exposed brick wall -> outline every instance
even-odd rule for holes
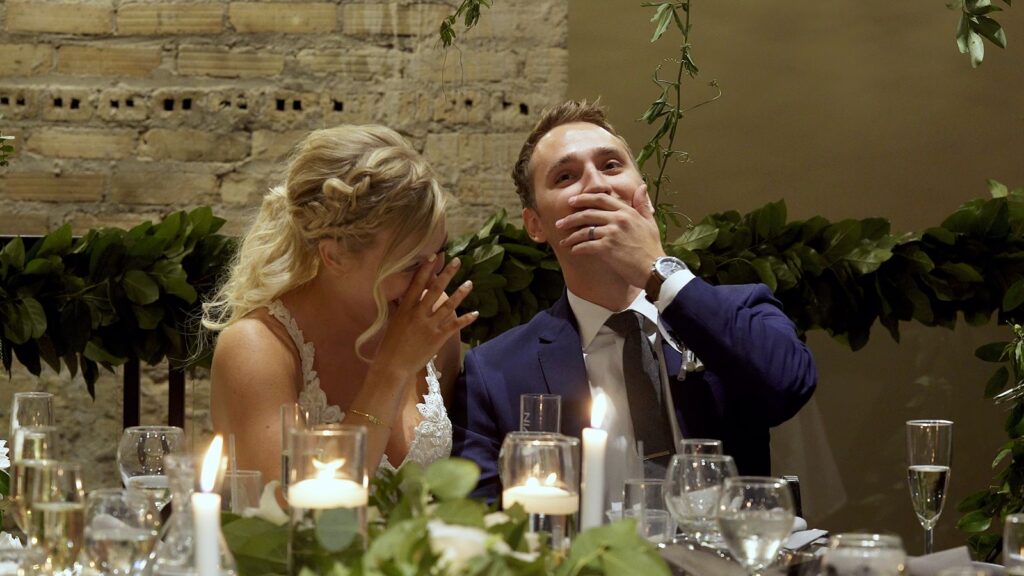
[[[484,14],[480,27],[459,40],[461,50],[444,54],[438,47],[436,29],[455,3],[438,0],[298,2],[103,0],[8,0],[0,4],[0,129],[18,138],[10,167],[0,169],[0,233],[40,233],[66,222],[80,225],[125,224],[205,203],[229,219],[229,231],[239,231],[266,188],[276,182],[282,163],[293,145],[307,130],[345,123],[384,123],[399,130],[427,155],[458,200],[449,214],[454,233],[470,230],[499,206],[519,211],[507,174],[524,133],[544,106],[564,98],[567,87],[567,0],[501,0]]]
[[[275,182],[291,147],[310,129],[346,123],[382,123],[398,129],[423,151],[458,200],[450,212],[449,227],[457,234],[478,225],[500,205],[519,212],[508,173],[525,134],[543,107],[563,99],[568,86],[567,0],[500,0],[484,14],[480,28],[460,40],[461,52],[438,50],[436,28],[455,2],[433,1],[254,2],[137,0],[0,0],[0,130],[15,137],[16,152],[8,168],[0,168],[0,234],[34,234],[70,222],[77,234],[101,225],[127,226],[206,203],[229,220],[228,231],[239,231],[268,186]],[[76,459],[88,465],[88,488],[118,484],[113,456],[120,425],[120,385],[114,377],[103,375],[93,404],[81,379],[45,370],[40,380],[17,368],[14,378],[0,386],[0,438],[6,437],[9,397],[15,390],[46,389],[59,393],[58,418],[76,446]],[[166,413],[165,367],[144,374],[143,423],[159,423]],[[197,448],[206,429],[208,382],[189,379],[187,428]]]

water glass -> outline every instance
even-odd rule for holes
[[[520,395],[520,431],[529,432],[542,432],[561,433],[561,395],[532,393]]]
[[[222,497],[222,510],[240,514],[249,508],[259,508],[260,499],[263,487],[262,474],[259,470],[235,470],[226,472],[219,492]]]
[[[317,425],[318,416],[297,403],[287,403],[281,405],[280,411],[281,415],[281,473],[280,480],[283,492],[287,495],[288,483],[288,474],[290,458],[290,434],[292,430],[304,430]]]
[[[933,553],[933,530],[942,512],[950,473],[952,446],[952,430],[953,422],[946,420],[912,420],[907,422],[908,483],[913,507],[920,523],[925,531],[925,554]]]
[[[499,473],[503,487],[502,508],[507,509],[520,505],[529,516],[527,531],[549,537],[552,548],[561,551],[568,550],[577,529],[580,491],[580,439],[559,434],[534,432],[510,432],[504,439],[499,455]]]
[[[893,535],[858,533],[843,533],[831,537],[827,548],[821,560],[822,573],[831,576],[902,576],[905,572],[907,559],[900,537]]]
[[[29,546],[38,549],[44,557],[42,567],[47,573],[60,574],[75,574],[78,570],[77,559],[83,543],[84,532],[85,498],[81,480],[81,467],[77,464],[61,461],[47,461],[39,465],[26,489],[26,496],[30,502],[27,513],[28,527],[27,533]]]
[[[734,558],[751,574],[759,574],[773,564],[782,546],[786,542],[793,526],[794,516],[791,490],[785,481],[778,478],[743,476],[725,478],[718,507],[718,521],[723,540]]]
[[[163,509],[171,499],[171,493],[165,469],[164,457],[184,450],[184,431],[180,428],[172,426],[136,426],[124,429],[118,448],[117,461],[122,479],[126,488],[146,494],[153,500],[159,510]]]
[[[737,476],[737,471],[734,461],[730,456],[716,454],[683,454],[673,456],[666,474],[669,484],[666,496],[666,502],[673,517],[679,524],[685,540],[715,547],[720,546],[722,541],[717,521],[717,512],[722,486],[725,480]]]
[[[700,455],[705,454],[720,455],[724,454],[723,449],[722,441],[717,439],[699,438],[685,438],[680,441],[678,453],[684,455]]]
[[[90,568],[102,574],[117,576],[139,574],[146,568],[147,561],[157,539],[159,524],[159,513],[153,501],[144,494],[120,489],[99,489],[89,493],[86,501],[85,558]]]
[[[636,519],[638,534],[654,544],[666,544],[672,542],[676,529],[676,523],[671,516],[666,504],[668,487],[668,482],[663,479],[628,479],[624,484],[623,517]]]
[[[1002,560],[1009,574],[1024,574],[1024,513],[1008,514],[1004,521]]]
[[[54,424],[53,409],[54,394],[46,392],[18,392],[14,394],[11,407],[10,438],[13,438],[18,428],[28,426],[49,426]]]

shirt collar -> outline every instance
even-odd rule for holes
[[[616,312],[607,309],[597,304],[588,301],[574,294],[571,290],[567,290],[569,304],[578,323],[582,349],[586,350],[610,317]],[[627,309],[636,311],[648,320],[644,324],[645,331],[651,333],[658,325],[658,312],[657,307],[646,299],[642,290]]]

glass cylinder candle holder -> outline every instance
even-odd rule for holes
[[[367,432],[364,426],[324,425],[306,429],[293,429],[289,435],[288,503],[290,510],[290,523],[288,556],[289,574],[297,575],[306,567],[316,573],[323,573],[331,567],[320,565],[324,561],[342,560],[350,550],[361,550],[365,548],[367,525],[366,513],[369,491],[366,461]]]
[[[500,475],[503,487],[502,507],[507,510],[519,504],[529,516],[528,528],[531,532],[549,535],[552,549],[567,551],[577,530],[578,522],[580,475],[580,443],[577,438],[551,433],[525,432],[511,432],[505,438],[499,456]]]

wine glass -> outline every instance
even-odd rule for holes
[[[933,531],[943,508],[950,473],[952,446],[952,421],[944,420],[911,420],[907,424],[908,479],[911,501],[915,512],[925,532],[925,554],[933,553]]]
[[[1024,513],[1006,514],[1004,526],[1002,549],[1002,561],[1009,574],[1024,574]]]
[[[27,534],[29,546],[39,550],[45,558],[43,565],[46,573],[69,575],[78,573],[77,559],[83,543],[85,497],[82,485],[80,465],[64,461],[47,461],[39,465],[27,489],[30,499]]]
[[[54,395],[47,392],[18,392],[14,394],[11,407],[10,438],[14,438],[16,430],[21,427],[30,426],[48,426],[53,425],[53,403]]]
[[[624,486],[623,517],[637,519],[637,531],[640,536],[655,544],[666,544],[672,541],[676,528],[676,524],[666,507],[667,483],[665,479],[629,479],[625,481]]]
[[[122,479],[126,489],[143,492],[151,498],[159,510],[163,509],[170,500],[171,495],[168,478],[165,473],[164,456],[182,451],[184,442],[184,433],[181,428],[170,426],[134,426],[124,430],[118,448],[117,461]]]
[[[895,535],[860,533],[844,533],[831,536],[828,547],[821,559],[821,574],[851,574],[875,576],[902,576],[906,571],[907,558],[900,537]]]
[[[715,454],[684,454],[672,456],[666,475],[669,485],[666,495],[666,502],[673,517],[679,524],[685,539],[702,544],[713,546],[721,544],[721,536],[716,519],[722,484],[726,479],[737,476],[737,471],[734,461],[730,456]]]
[[[792,494],[788,485],[783,479],[764,477],[739,476],[725,479],[718,507],[718,521],[724,541],[732,555],[750,574],[760,574],[773,563],[792,530],[794,518]]]
[[[144,494],[120,489],[101,489],[90,492],[87,496],[85,533],[85,557],[90,568],[104,575],[118,576],[141,573],[158,537],[159,514],[153,501]]]
[[[11,461],[11,484],[10,499],[13,505],[15,522],[22,531],[27,533],[31,499],[30,487],[42,464],[61,459],[63,452],[57,428],[52,426],[21,426],[15,432]]]

